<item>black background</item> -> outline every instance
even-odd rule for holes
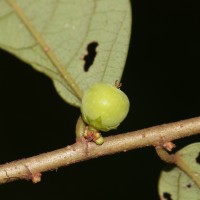
[[[180,0],[172,1],[148,0],[135,0],[132,5],[133,15],[133,30],[128,57],[122,81],[124,90],[131,100],[131,107],[128,117],[114,134],[143,128],[164,123],[200,116],[200,95],[199,84],[200,52],[200,33],[199,29],[200,19],[200,8],[197,0],[193,1]],[[57,94],[50,79],[34,70],[14,57],[4,52],[0,51],[0,155],[0,164],[14,160],[61,148],[74,142],[74,127],[79,114],[79,110],[66,104]],[[157,184],[160,171],[164,165],[157,156],[153,148],[151,147],[104,157],[76,164],[50,172],[44,173],[41,182],[34,185],[30,182],[20,181],[7,184],[0,186],[0,196],[8,199],[37,199],[41,198],[56,199],[92,199],[113,198],[136,199],[158,199]],[[191,142],[200,140],[198,136],[176,141],[177,149]]]

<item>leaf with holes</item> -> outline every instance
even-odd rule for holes
[[[22,60],[28,63],[36,69],[50,77],[53,81],[58,92],[65,101],[76,106],[80,106],[82,94],[90,85],[96,82],[105,82],[113,84],[116,80],[120,80],[123,72],[129,44],[131,28],[131,9],[129,0],[67,0],[63,1],[47,0],[38,1],[32,0],[18,0],[14,1],[10,0],[0,0],[0,48],[1,48],[13,54]]]
[[[200,143],[195,143],[190,145],[189,145],[177,152],[176,156],[181,160],[182,166],[185,166],[189,169],[186,171],[190,172],[187,174],[178,168],[176,167],[166,169],[161,172],[159,183],[159,194],[161,198],[161,199],[172,200],[186,200],[190,199],[195,200],[199,200],[200,198],[200,189],[198,186],[200,183]]]

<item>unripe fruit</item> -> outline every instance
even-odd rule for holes
[[[124,93],[119,89],[112,85],[105,83],[97,83],[92,86],[84,93],[82,101],[81,110],[83,119],[88,125],[93,127],[98,130],[105,131],[109,131],[109,130],[117,128],[122,121],[124,120],[128,113],[130,104],[128,98],[125,93]]]

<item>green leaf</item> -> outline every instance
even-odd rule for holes
[[[176,153],[176,157],[178,160],[179,166],[185,171],[183,171],[176,167],[162,171],[160,176],[159,183],[159,193],[160,197],[163,197],[160,199],[179,200],[186,200],[190,199],[195,200],[199,200],[200,198],[200,189],[198,185],[199,185],[200,181],[200,143],[195,143],[190,145],[189,145],[182,149],[178,152]]]
[[[92,84],[96,82],[107,82],[113,84],[116,80],[120,80],[122,75],[127,55],[131,29],[131,9],[129,0],[61,0],[63,1],[47,0],[36,1],[34,0],[0,0],[0,48],[1,48],[13,54],[22,60],[28,63],[36,69],[50,77],[53,81],[58,92],[65,101],[71,104],[79,107],[83,92]],[[85,59],[88,53],[87,49],[91,43],[94,47],[93,51],[97,53],[91,66],[88,71],[84,69],[85,63]]]

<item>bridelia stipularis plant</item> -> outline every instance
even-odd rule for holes
[[[90,137],[92,134],[87,135],[92,132],[93,136],[95,135],[95,139],[93,138],[92,140],[99,144],[103,144],[103,139],[99,131],[107,132],[108,131],[117,128],[120,124],[126,117],[128,113],[130,105],[129,100],[126,94],[121,91],[119,87],[107,83],[99,82],[101,83],[96,83],[88,88],[84,94],[82,100],[81,108],[82,120],[87,124],[84,133],[84,137]]]

